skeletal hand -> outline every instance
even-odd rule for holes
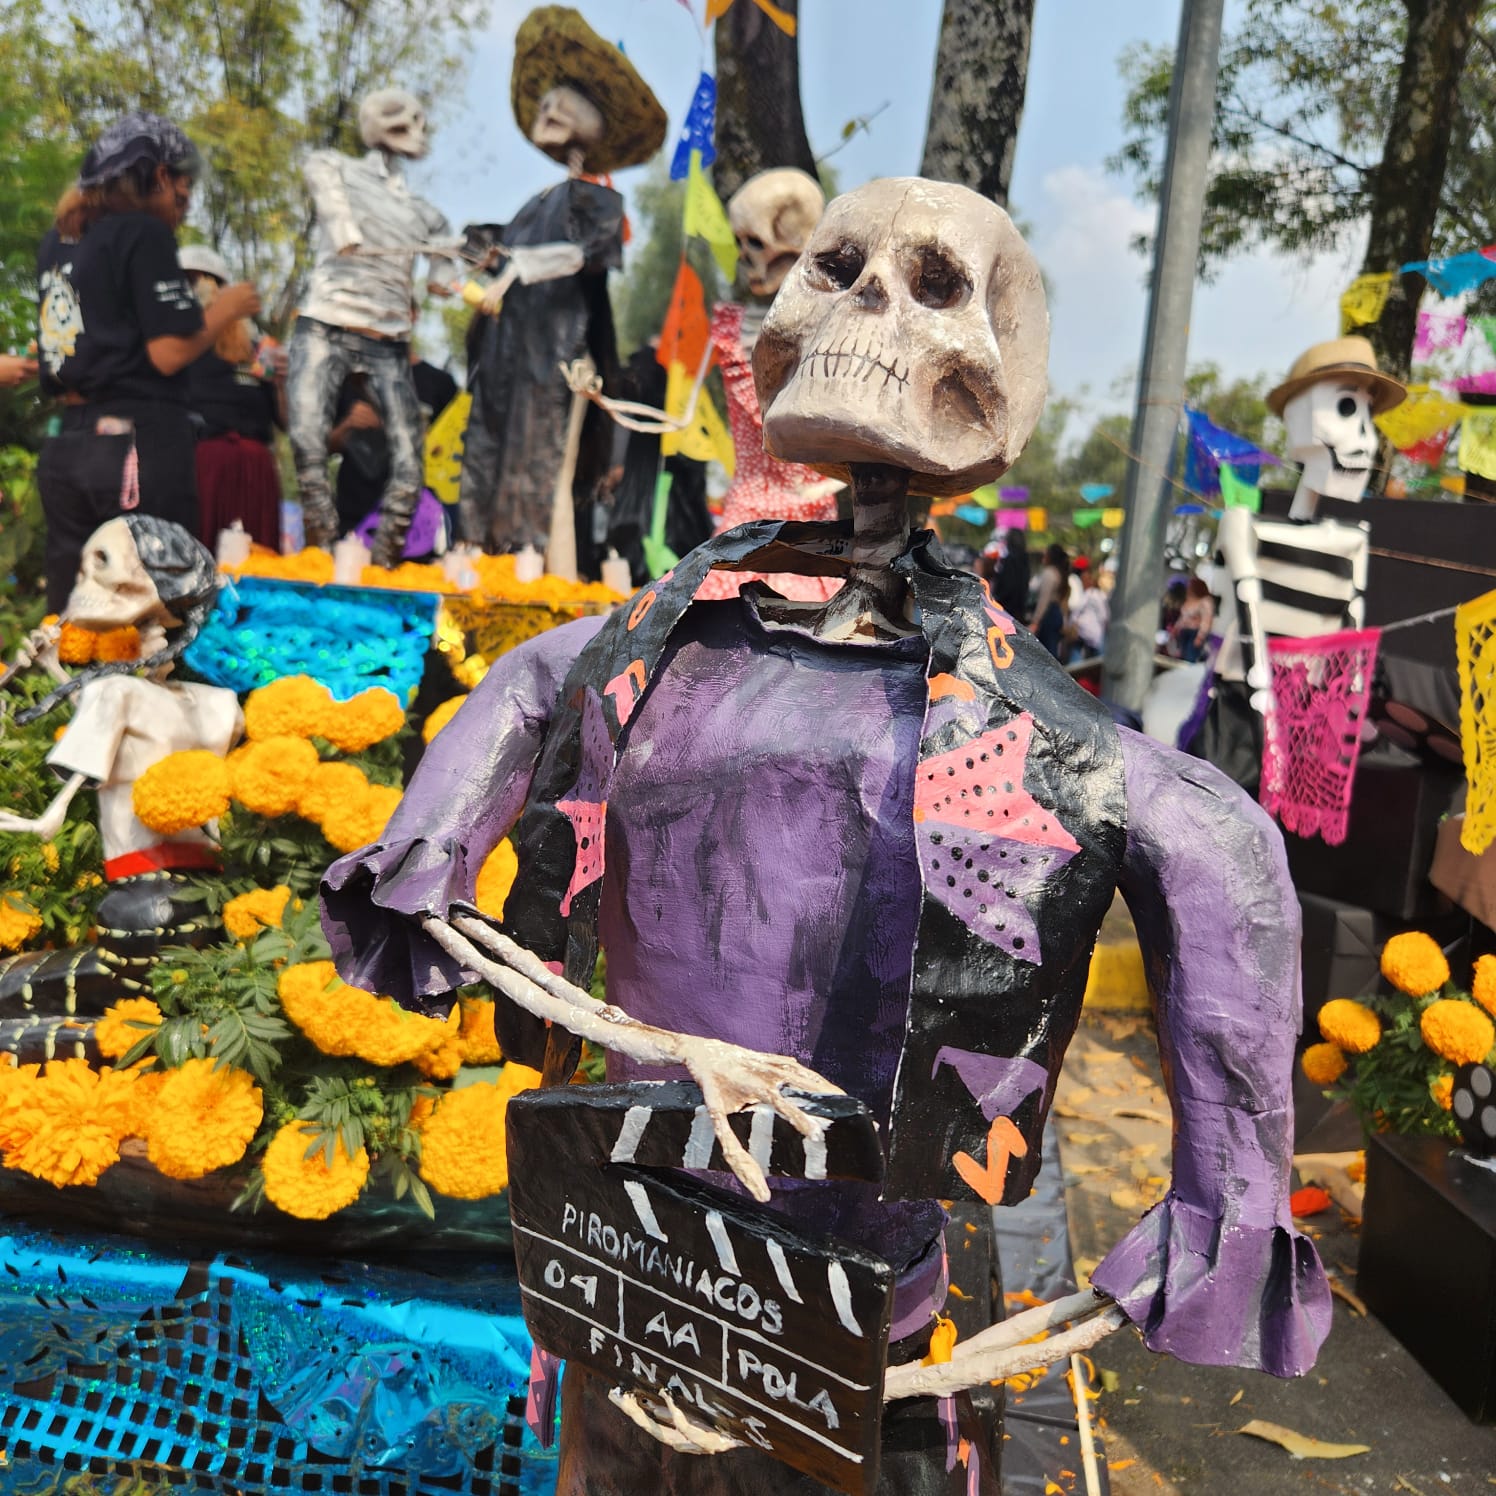
[[[840,1089],[815,1072],[785,1056],[771,1055],[722,1041],[681,1034],[670,1035],[677,1060],[697,1082],[727,1165],[754,1198],[764,1204],[771,1198],[763,1169],[736,1137],[728,1120],[731,1114],[765,1103],[807,1139],[824,1136],[825,1122],[811,1115],[783,1092],[788,1088],[811,1093],[840,1093]]]
[[[66,807],[54,814],[54,807],[50,806],[40,816],[33,818],[23,817],[10,812],[0,812],[0,833],[31,834],[46,840],[52,840],[62,828]]]
[[[616,1387],[609,1391],[609,1400],[640,1428],[676,1453],[695,1455],[717,1454],[742,1446],[740,1441],[719,1433],[691,1419],[680,1410],[668,1394],[662,1394],[672,1422],[665,1424],[646,1411],[636,1394]]]
[[[505,292],[507,288],[501,281],[496,281],[485,291],[478,308],[482,314],[490,316],[497,316],[502,306]]]
[[[60,629],[39,627],[29,634],[16,651],[12,660],[12,669],[18,672],[37,664],[61,684],[70,678],[62,666],[57,651],[57,642],[60,635]]]

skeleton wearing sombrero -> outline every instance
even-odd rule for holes
[[[875,1246],[895,1271],[890,1354],[919,1359],[943,1296],[940,1199],[1013,1204],[1029,1192],[1058,1069],[1077,1020],[1096,931],[1119,886],[1131,904],[1154,985],[1175,1124],[1173,1188],[1091,1275],[1153,1347],[1195,1361],[1302,1374],[1329,1327],[1329,1295],[1313,1248],[1292,1225],[1290,1078],[1298,1022],[1297,911],[1276,828],[1221,774],[1114,725],[971,575],[946,566],[927,531],[909,536],[908,494],[956,494],[997,478],[1023,450],[1044,405],[1048,321],[1039,269],[1005,212],[966,188],[909,179],[874,182],[833,202],[767,317],[753,361],[770,450],[851,481],[851,525],[754,522],[705,543],[610,618],[555,630],[501,660],[426,756],[380,843],[335,863],[324,884],[324,921],[344,977],[435,1012],[458,984],[480,977],[495,985],[504,1051],[570,1077],[569,1030],[607,1048],[610,1080],[693,1077],[729,1168],[769,1210]],[[810,1495],[826,1488],[680,1418],[683,1409],[620,1395],[596,1371],[570,1364],[563,1389],[561,1491]],[[791,1091],[847,1090],[877,1117],[887,1158],[883,1187],[794,1180],[778,1188],[728,1126],[728,1113],[763,1104],[814,1138],[819,1132]],[[995,1450],[960,1407],[889,1373],[880,1493],[997,1492]],[[837,575],[845,585],[827,602],[796,603],[753,583],[726,601],[692,601],[713,567]],[[500,929],[469,910],[475,876],[490,848],[512,833],[521,865]],[[1009,1374],[958,1344],[950,1390]],[[608,957],[608,1007],[586,996],[600,939]]]
[[[468,338],[473,407],[465,439],[459,506],[463,538],[495,553],[548,546],[553,492],[566,449],[572,396],[557,367],[589,357],[607,383],[616,366],[616,349],[606,276],[622,263],[623,200],[596,177],[648,160],[663,143],[667,117],[624,53],[596,35],[575,10],[549,5],[533,11],[517,33],[511,92],[515,120],[529,141],[568,169],[566,179],[529,200],[508,224],[468,226],[469,248],[490,253],[500,266]],[[577,493],[585,494],[608,468],[611,428],[600,410],[592,409],[583,427],[572,482]]]
[[[1287,379],[1267,395],[1267,407],[1286,424],[1290,456],[1303,464],[1288,521],[1273,521],[1236,506],[1223,511],[1217,544],[1231,583],[1222,604],[1223,643],[1216,667],[1216,731],[1209,735],[1211,759],[1247,788],[1255,789],[1262,756],[1262,718],[1274,709],[1267,646],[1269,637],[1309,638],[1363,625],[1369,542],[1366,527],[1318,518],[1320,498],[1358,501],[1363,497],[1379,447],[1373,416],[1395,407],[1406,397],[1403,386],[1377,368],[1375,352],[1367,339],[1349,336],[1309,348],[1295,363]]]

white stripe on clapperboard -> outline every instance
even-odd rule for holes
[[[660,1361],[689,1377],[705,1381],[725,1394],[758,1409],[854,1463],[864,1463],[861,1455],[792,1417],[781,1408],[762,1402],[741,1388],[665,1355],[655,1346],[642,1344],[577,1310],[521,1284],[522,1293],[540,1300],[547,1305],[581,1321],[654,1361]],[[581,1259],[606,1270],[619,1273],[621,1294],[623,1281],[665,1298],[667,1302],[713,1321],[728,1329],[768,1346],[781,1356],[794,1360],[856,1392],[868,1392],[868,1385],[856,1383],[791,1352],[753,1332],[673,1299],[619,1272],[615,1265],[576,1251],[571,1245],[517,1224],[515,1230],[564,1250]],[[724,1339],[724,1362],[728,1354]]]

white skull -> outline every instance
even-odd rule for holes
[[[530,131],[531,142],[554,159],[564,162],[572,150],[579,150],[584,157],[602,139],[604,128],[603,116],[595,104],[575,87],[560,85],[548,91],[541,100]]]
[[[749,179],[729,200],[727,212],[737,244],[745,283],[753,296],[773,296],[803,251],[824,210],[825,198],[817,182],[806,173],[792,167],[764,171]]]
[[[403,89],[381,89],[368,94],[360,104],[359,119],[361,137],[367,148],[378,148],[403,157],[420,160],[428,152],[427,119],[425,108],[416,96]]]
[[[127,520],[115,517],[97,529],[85,544],[78,577],[64,612],[68,621],[85,628],[103,630],[134,626],[151,619],[164,619],[165,611],[155,585],[142,562]]]
[[[776,457],[810,464],[841,478],[852,463],[886,464],[910,471],[913,493],[958,495],[995,479],[1015,461],[1040,417],[1047,387],[1048,319],[1039,267],[1004,210],[965,187],[907,178],[876,180],[833,201],[769,311],[754,354],[755,380],[764,415],[765,447]]]
[[[1283,414],[1291,456],[1303,464],[1302,486],[1315,495],[1356,502],[1363,497],[1378,448],[1377,434],[1372,419],[1372,392],[1352,375],[1342,373],[1311,385],[1284,403]]]

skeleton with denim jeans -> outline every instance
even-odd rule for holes
[[[401,161],[426,154],[425,114],[417,99],[399,90],[382,90],[367,96],[360,108],[360,128],[369,152],[361,159],[321,150],[309,156],[303,172],[316,212],[317,250],[305,302],[291,339],[288,393],[289,429],[309,545],[327,545],[338,533],[338,520],[327,473],[327,440],[342,382],[351,373],[366,376],[369,400],[378,408],[390,445],[390,474],[380,507],[380,522],[373,549],[375,564],[393,566],[399,561],[420,488],[421,415],[408,360],[414,310],[411,289],[417,247],[449,236],[449,224],[436,208],[408,191]],[[430,255],[428,290],[449,295],[452,262]]]

